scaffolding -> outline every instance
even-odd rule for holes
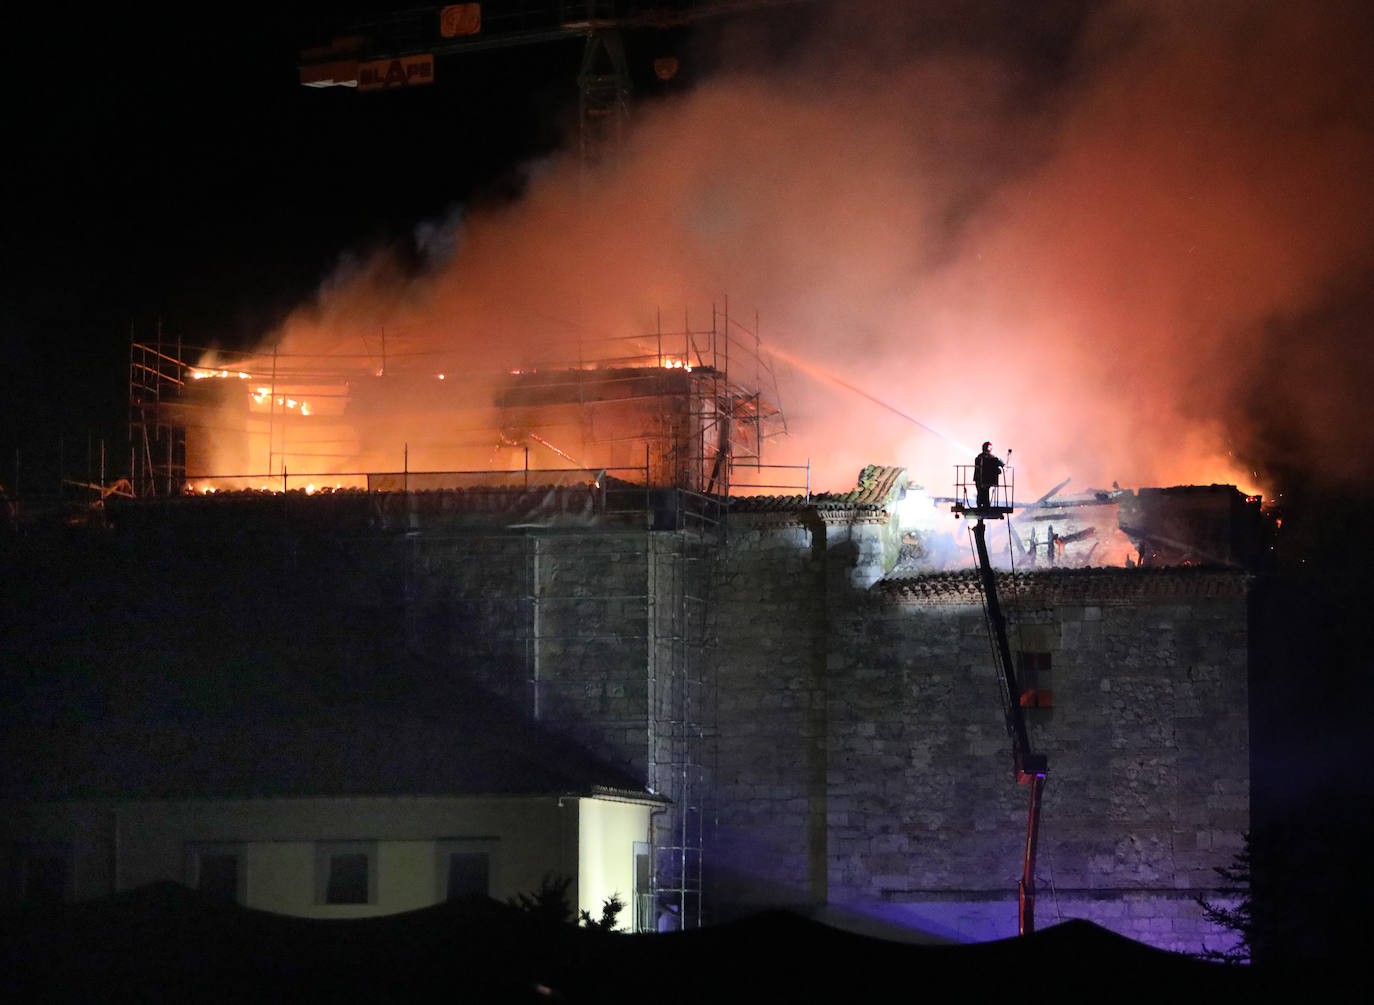
[[[703,853],[713,821],[710,798],[714,743],[714,684],[707,671],[708,615],[735,471],[751,469],[758,488],[765,443],[786,429],[757,329],[730,317],[728,305],[711,311],[710,326],[666,330],[659,314],[652,332],[544,345],[491,376],[465,371],[460,355],[416,332],[381,331],[357,353],[314,356],[285,353],[195,355],[199,350],[135,344],[131,351],[130,411],[140,496],[242,490],[278,492],[354,490],[405,503],[409,513],[469,511],[477,520],[450,535],[443,516],[430,531],[406,536],[404,584],[409,637],[418,644],[448,647],[485,684],[561,730],[643,773],[646,785],[668,802],[653,819],[650,888],[635,890],[635,926],[697,928],[707,918]],[[427,420],[387,450],[369,443],[368,421],[393,418],[396,401]],[[205,429],[249,444],[232,456],[266,459],[259,470],[229,470],[196,445]],[[609,699],[596,707],[587,696],[618,687],[643,693],[642,704]],[[446,611],[475,631],[435,644]],[[437,427],[447,439],[436,448],[424,432]],[[187,453],[210,468],[187,471]],[[370,463],[390,456],[401,464]]]
[[[660,563],[649,596],[662,599],[662,605],[649,622],[655,627],[650,641],[653,703],[653,787],[672,800],[654,835],[654,906],[668,928],[697,928],[706,920],[704,848],[713,819],[710,794],[714,760],[714,680],[706,677],[706,628],[710,594],[719,553],[710,539],[679,529],[664,542],[667,561]]]
[[[583,471],[640,466],[647,451],[650,485],[684,490],[700,500],[726,500],[734,470],[763,471],[764,442],[786,430],[771,368],[762,355],[758,332],[731,318],[727,307],[712,309],[710,326],[665,330],[660,316],[653,331],[625,336],[544,342],[512,354],[501,369],[476,370],[439,330],[384,330],[362,340],[357,353],[228,352],[134,343],[130,358],[130,437],[138,495],[226,489],[321,486],[366,488],[376,472],[455,472],[564,468]]]
[[[160,337],[156,344],[133,342],[130,347],[129,368],[129,417],[130,479],[136,496],[172,496],[181,492],[186,479],[186,427],[176,408],[184,382],[185,369],[180,344],[164,346]]]

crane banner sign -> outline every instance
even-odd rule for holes
[[[440,35],[447,38],[479,34],[481,26],[481,3],[464,3],[445,6],[440,12]]]
[[[358,63],[358,91],[385,89],[434,83],[434,58],[432,53],[364,62]]]

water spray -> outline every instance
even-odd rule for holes
[[[761,347],[775,357],[785,361],[816,378],[833,384],[860,396],[912,424],[935,436],[965,453],[972,454],[977,452],[974,448],[962,443],[867,392],[818,367],[803,361],[789,353],[769,345]]]

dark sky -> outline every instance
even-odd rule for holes
[[[9,459],[0,469],[10,474],[13,448],[41,451],[37,440],[103,430],[118,407],[130,331],[151,340],[160,317],[168,334],[200,343],[248,344],[315,288],[348,250],[409,240],[416,222],[441,216],[462,199],[508,197],[518,186],[516,166],[556,145],[569,121],[579,49],[575,41],[445,59],[438,86],[401,94],[305,89],[296,83],[299,48],[328,41],[344,3],[283,4],[250,2],[231,5],[185,5],[178,15],[126,7],[38,13],[9,37],[17,56],[3,103],[8,142],[3,191],[6,239],[0,293],[0,331],[7,349],[5,426],[0,432]]]

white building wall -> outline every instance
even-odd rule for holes
[[[579,860],[577,909],[599,919],[603,903],[614,894],[626,906],[619,919],[621,929],[629,929],[633,913],[634,877],[634,843],[649,841],[650,807],[642,804],[595,798],[581,800],[579,823]]]
[[[138,801],[79,801],[6,807],[0,818],[0,842],[15,849],[40,843],[68,848],[72,867],[71,895],[78,901],[159,881],[193,882],[197,847],[232,851],[240,856],[242,901],[248,906],[298,916],[343,918],[386,914],[428,906],[444,899],[441,854],[454,847],[470,847],[490,853],[489,894],[498,901],[537,890],[545,876],[572,876],[571,900],[581,905],[582,890],[599,914],[601,898],[619,890],[628,899],[632,881],[633,841],[647,839],[649,806],[567,797],[340,797],[336,798]],[[373,898],[366,904],[322,904],[318,869],[320,844],[359,843],[373,851]],[[593,806],[583,835],[580,804]],[[579,882],[584,867],[594,879]]]

